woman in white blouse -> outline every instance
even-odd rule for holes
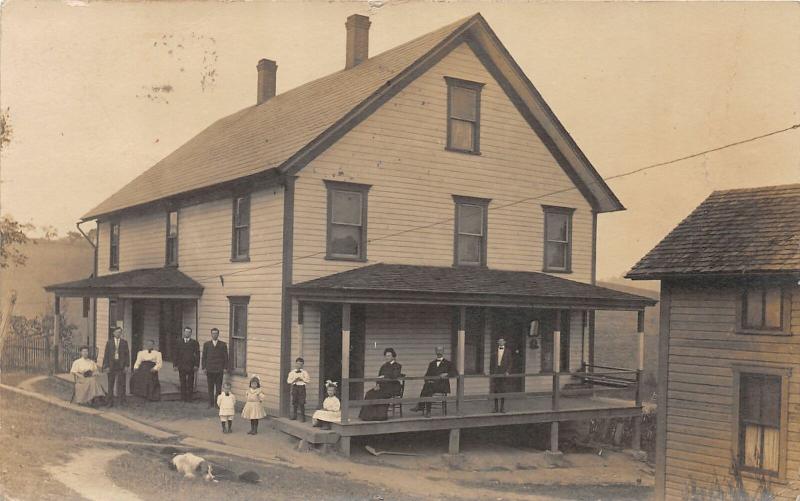
[[[75,360],[72,365],[70,372],[74,375],[75,381],[75,393],[73,401],[80,404],[93,404],[95,398],[105,396],[105,393],[98,378],[99,374],[98,368],[95,362],[89,358],[89,348],[83,345],[80,349],[81,357]]]
[[[138,352],[134,366],[134,371],[130,380],[131,393],[142,397],[152,401],[160,400],[160,385],[158,376],[158,372],[161,368],[163,364],[161,353],[155,349],[155,342],[151,339],[146,341],[146,348]]]

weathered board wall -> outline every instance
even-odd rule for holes
[[[734,366],[787,367],[793,370],[789,383],[788,428],[787,484],[773,483],[773,490],[779,500],[794,500],[800,489],[800,288],[793,288],[791,336],[770,336],[737,334],[736,310],[742,289],[736,286],[674,284],[670,285],[668,364],[666,411],[666,453],[665,498],[669,500],[683,500],[689,486],[711,487],[717,479],[725,486],[730,479],[731,463],[737,448],[734,433]],[[757,482],[746,477],[749,488],[754,489]]]

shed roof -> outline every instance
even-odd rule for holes
[[[634,279],[650,279],[674,275],[765,274],[799,272],[800,268],[800,184],[719,191],[715,191],[630,270],[626,277]]]
[[[117,296],[121,297],[130,296],[155,297],[200,297],[204,290],[203,286],[177,269],[172,267],[141,269],[105,275],[98,277],[94,276],[81,280],[50,285],[45,287],[45,291],[52,292],[59,296],[70,297],[102,297]]]
[[[543,306],[567,308],[608,308],[637,310],[657,303],[653,299],[536,272],[501,270],[478,267],[439,267],[379,263],[301,283],[290,287],[290,292],[300,299],[342,302],[396,302],[452,304],[525,306]]]
[[[600,177],[504,48],[481,15],[477,14],[448,25],[375,56],[350,69],[340,71],[297,87],[257,105],[251,106],[218,120],[84,215],[84,221],[174,196],[218,185],[273,170],[286,172],[302,159],[309,161],[306,153],[336,131],[353,125],[373,110],[366,105],[381,95],[395,92],[411,81],[412,70],[450,50],[463,41],[462,35],[469,31],[474,43],[492,43],[494,56],[505,59],[504,68],[511,68],[528,93],[523,100],[534,104],[548,134],[559,138],[555,141],[569,162],[570,174],[585,194],[589,193],[597,211],[622,210],[623,206]]]

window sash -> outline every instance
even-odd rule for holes
[[[739,463],[742,468],[777,475],[780,471],[780,457],[783,384],[783,377],[779,375],[741,372],[739,376],[739,401],[738,405],[739,435]]]
[[[178,215],[177,211],[170,211],[167,216],[166,247],[166,265],[177,265],[177,261],[178,257],[177,253],[178,249]]]
[[[445,77],[448,83],[447,142],[447,149],[475,153],[479,151],[480,96],[482,84],[457,80]]]
[[[784,328],[784,295],[783,290],[779,287],[750,287],[745,290],[742,299],[742,326],[745,328],[772,331],[782,331]]]
[[[363,194],[358,192],[339,190],[333,190],[331,196],[331,223],[334,224],[354,226],[362,227],[363,215]],[[357,215],[357,217],[351,218],[343,217],[337,218],[337,208],[343,203],[353,202],[352,207],[345,207],[345,209],[357,209],[353,215]],[[338,214],[341,216],[347,215],[345,214]]]
[[[369,185],[365,185],[326,180],[327,192],[327,214],[326,259],[365,261],[367,250],[367,206]]]
[[[232,259],[246,259],[249,255],[249,245],[250,241],[249,237],[250,223],[250,196],[239,196],[234,199],[233,231],[232,240]]]
[[[487,207],[475,204],[461,203],[457,203],[456,238],[457,251],[456,254],[457,264],[478,265],[482,265],[485,261],[486,244],[485,239],[486,215]],[[464,228],[467,224],[466,219],[468,211],[473,211],[472,215],[479,215],[478,224],[476,228]]]
[[[119,267],[119,245],[120,227],[119,223],[112,223],[110,228],[109,267],[115,269]]]
[[[546,207],[544,213],[544,271],[558,271],[567,272],[571,271],[571,244],[572,222],[572,209],[564,208],[554,208]]]
[[[246,302],[231,300],[230,307],[230,328],[229,343],[231,347],[231,369],[235,371],[244,372],[246,369],[246,346],[247,340],[248,306]]]

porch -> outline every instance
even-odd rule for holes
[[[180,340],[184,326],[192,328],[196,339],[197,331],[198,301],[204,291],[202,286],[175,268],[164,268],[142,269],[118,273],[71,282],[48,286],[44,289],[55,294],[55,312],[59,313],[61,298],[76,297],[90,298],[97,303],[96,312],[96,331],[91,349],[98,363],[102,363],[102,356],[105,344],[114,328],[121,327],[131,352],[130,366],[134,364],[138,351],[143,349],[146,340],[154,340],[157,349],[161,352],[165,367],[159,374],[162,386],[169,394],[178,381],[178,375],[170,368],[176,343]],[[60,333],[56,330],[55,339],[60,340]]]
[[[324,443],[337,439],[342,452],[349,455],[350,437],[434,430],[450,430],[450,453],[458,453],[460,429],[535,423],[551,423],[551,452],[557,452],[559,422],[597,418],[641,416],[641,390],[644,348],[644,308],[656,303],[651,299],[535,273],[475,269],[439,268],[393,265],[373,265],[291,287],[297,313],[292,355],[305,357],[307,369],[317,376],[308,387],[309,409],[320,403],[325,379],[340,381],[342,416],[327,435],[281,417],[275,425],[294,436]],[[626,310],[636,313],[639,360],[630,361],[635,368],[600,367],[594,363],[594,312],[601,309]],[[388,399],[363,400],[364,391],[385,378],[367,377],[376,373],[385,347],[394,347],[402,367],[402,395]],[[448,375],[451,392],[420,399],[427,364],[434,358],[434,346],[444,346],[445,357],[455,361],[456,373]],[[490,374],[491,358],[499,337],[505,338],[513,355],[509,374]],[[363,421],[358,418],[361,407],[385,404],[396,410],[386,421]],[[419,402],[430,402],[436,407],[429,419],[409,410]],[[491,379],[503,378],[504,393],[491,393]],[[495,398],[506,399],[505,413],[491,412]]]

